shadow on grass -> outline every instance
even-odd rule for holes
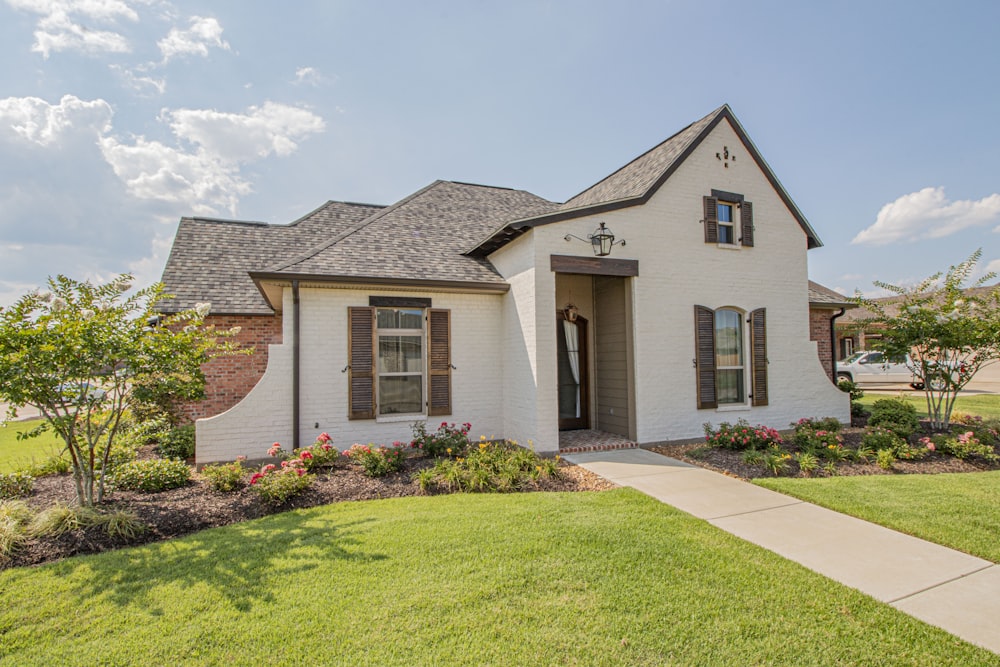
[[[359,548],[364,524],[372,520],[340,523],[308,511],[293,511],[258,520],[200,532],[182,538],[100,555],[77,558],[54,565],[54,574],[71,582],[79,605],[96,598],[122,606],[137,604],[153,615],[163,613],[162,596],[173,597],[180,591],[197,605],[198,599],[212,593],[226,599],[239,611],[248,611],[257,603],[273,601],[272,587],[275,580],[287,581],[287,574],[306,575],[332,560],[372,562],[387,559],[385,554],[366,553]]]

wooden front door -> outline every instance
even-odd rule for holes
[[[557,319],[557,345],[559,430],[589,429],[589,376],[587,346],[587,319],[577,316],[573,322],[566,319],[564,313],[560,312]]]

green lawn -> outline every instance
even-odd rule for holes
[[[960,395],[956,401],[955,410],[961,412],[988,417],[1000,418],[1000,395],[994,394],[980,394]],[[921,392],[902,392],[898,394],[879,392],[881,393],[869,392],[859,401],[870,409],[873,403],[879,399],[901,397],[914,404],[919,414],[926,417],[927,410],[925,395]]]
[[[455,495],[344,503],[282,514],[157,544],[0,573],[0,664],[5,665],[453,665],[596,665],[731,664],[996,665],[998,657],[628,488],[602,493]]]
[[[25,440],[17,440],[17,432],[28,432],[43,420],[32,420],[34,421],[10,422],[0,428],[0,473],[11,472],[30,463],[34,460],[44,460],[61,451],[64,446],[63,440],[49,431],[36,438]]]
[[[924,475],[889,475],[838,477],[811,479],[772,478],[753,480],[756,484],[934,542],[1000,563],[1000,541],[997,530],[1000,525],[1000,470],[991,472]]]

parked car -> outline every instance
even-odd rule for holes
[[[914,367],[909,355],[898,357],[887,357],[883,352],[875,351],[864,351],[855,353],[837,364],[837,380],[848,380],[859,384],[892,383],[908,383],[915,389],[923,389],[923,383],[914,373]]]

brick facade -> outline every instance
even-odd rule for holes
[[[810,308],[810,340],[817,343],[818,356],[828,377],[834,382],[834,365],[833,352],[831,348],[830,318],[838,312],[826,309]]]
[[[280,315],[208,315],[205,323],[221,330],[239,326],[240,331],[236,338],[243,348],[254,348],[253,354],[221,357],[212,360],[203,367],[206,377],[205,400],[186,404],[182,410],[185,418],[191,421],[220,414],[240,402],[258,382],[266,370],[268,361],[268,345],[282,343],[282,320]]]

